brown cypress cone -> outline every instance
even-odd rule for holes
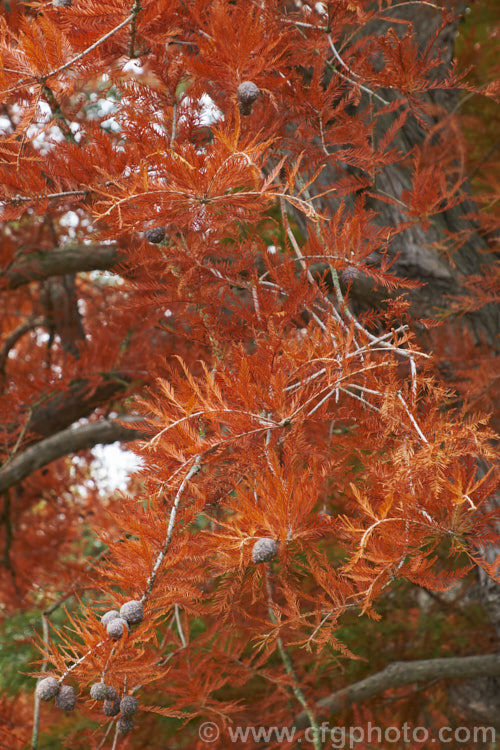
[[[253,103],[257,100],[260,92],[256,84],[251,81],[244,81],[238,86],[237,93],[240,111],[242,115],[251,115]]]
[[[50,676],[41,680],[38,684],[36,688],[36,695],[43,701],[49,701],[57,695],[60,689],[60,684],[54,677]]]
[[[266,562],[274,558],[278,551],[278,542],[271,538],[264,537],[258,539],[255,543],[252,550],[252,559],[254,563]]]
[[[111,717],[118,715],[120,712],[120,702],[118,698],[114,699],[115,700],[107,699],[105,700],[103,706],[103,711],[106,716]]]
[[[76,696],[75,691],[73,687],[69,685],[61,685],[60,689],[56,697],[55,703],[57,707],[65,711],[70,711],[74,709],[76,704]]]
[[[150,242],[154,244],[158,244],[162,242],[165,238],[166,234],[164,226],[159,226],[148,229],[144,231],[144,237]]]

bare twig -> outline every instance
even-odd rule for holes
[[[51,110],[51,112],[55,121],[62,133],[66,141],[75,144],[76,140],[69,123],[63,113],[61,107],[56,98],[52,90],[46,85],[42,87],[42,92],[45,96]]]
[[[34,705],[33,728],[31,746],[32,750],[37,750],[38,746],[39,734],[40,712],[40,699],[35,690]],[[48,646],[49,638],[48,621],[44,612],[42,615],[42,621],[43,641],[46,647]],[[48,661],[46,657],[45,657],[42,665],[41,672],[44,673],[47,671]],[[42,679],[41,675],[36,684]]]
[[[319,727],[313,710],[309,705],[296,676],[291,658],[284,646],[281,637],[278,635],[277,640],[278,649],[286,671],[292,681],[292,689],[295,696],[298,701],[303,707],[308,720],[308,725],[313,728],[313,745],[316,750],[321,750],[321,745]],[[273,608],[272,571],[270,562],[266,567],[265,579],[268,601],[268,611],[270,619],[275,624],[277,620]]]
[[[10,460],[0,471],[0,492],[17,483],[33,472],[57,459],[69,454],[88,449],[97,444],[106,444],[118,441],[132,441],[144,436],[142,432],[136,429],[130,429],[110,420],[101,420],[97,422],[69,428],[38,442]]]
[[[389,102],[366,86],[358,81],[352,79],[337,70],[337,74],[370,95],[376,98],[385,105],[389,105]],[[328,40],[333,53],[338,62],[353,76],[358,79],[360,78],[343,60],[334,45],[330,34],[328,34]]]
[[[200,469],[200,456],[196,456],[194,462],[189,471],[183,479],[174,499],[170,514],[166,537],[162,548],[156,559],[151,573],[147,581],[146,590],[141,598],[141,602],[145,602],[152,590],[160,567],[165,556],[171,541],[176,518],[177,512],[182,494],[187,484],[190,480]]]
[[[133,60],[136,56],[135,51],[136,29],[137,20],[137,16],[141,9],[141,5],[140,0],[135,0],[133,10],[132,9],[131,31],[129,45],[129,57]]]
[[[172,127],[171,132],[170,147],[173,148],[176,136],[177,118],[177,101],[174,101],[173,105],[172,116]]]
[[[422,432],[420,428],[415,419],[411,413],[408,406],[401,393],[399,391],[397,396],[403,405],[408,416],[410,420],[421,440],[426,444],[428,444],[428,440]]]
[[[4,374],[6,364],[9,353],[23,335],[28,332],[38,327],[45,326],[47,323],[46,318],[42,316],[37,316],[39,317],[31,318],[19,326],[7,336],[0,348],[0,375]]]
[[[101,749],[104,745],[110,732],[116,724],[112,721],[110,721],[108,725],[105,733],[101,741],[97,747],[96,750],[101,750]]]
[[[183,648],[186,648],[187,642],[184,634],[182,624],[180,618],[179,604],[178,606],[177,602],[174,606],[174,615],[177,628],[179,636],[181,640]]]
[[[2,198],[1,202],[13,203],[22,202],[39,201],[60,198],[78,196],[84,196],[88,194],[89,190],[72,190],[68,191],[64,191],[42,195],[38,195],[26,196],[18,195]]]
[[[500,676],[500,656],[496,654],[475,656],[441,658],[393,663],[381,671],[347,687],[337,691],[317,702],[315,707],[318,712],[327,712],[331,716],[337,715],[354,704],[361,703],[390,689],[417,682],[424,682],[448,679],[494,676]],[[293,725],[297,728],[305,728],[310,724],[310,720],[305,709],[296,718]]]
[[[83,51],[72,58],[66,63],[55,70],[45,75],[42,80],[46,80],[57,75],[72,66],[73,64],[81,59],[95,49],[121,29],[131,22],[137,14],[133,12],[121,23],[112,29]],[[29,78],[19,83],[29,82]]]

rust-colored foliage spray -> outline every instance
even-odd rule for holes
[[[396,691],[401,685],[459,677],[500,676],[491,622],[468,617],[469,646],[457,637],[467,618],[458,602],[447,612],[450,646],[421,639],[420,611],[474,586],[473,569],[497,586],[494,449],[495,387],[494,343],[498,327],[492,245],[497,229],[488,200],[480,213],[468,194],[468,146],[460,128],[460,91],[473,91],[451,60],[460,9],[450,4],[225,0],[10,1],[0,9],[0,292],[0,546],[2,619],[24,611],[38,628],[39,661],[27,667],[39,681],[0,700],[7,747],[41,749],[45,739],[78,748],[233,748],[235,727],[285,727],[295,742],[328,747],[323,722],[386,726],[424,715]],[[95,444],[128,443],[143,461],[125,492],[104,491],[90,469]],[[441,725],[457,707],[444,686],[429,694],[426,716]],[[396,667],[362,689],[359,680],[405,659],[404,679]],[[239,741],[249,748],[263,746],[252,732]],[[266,747],[284,746],[278,736],[268,735]],[[422,590],[433,591],[431,604],[422,604]],[[483,169],[495,171],[493,151]],[[391,708],[379,700],[389,690]]]

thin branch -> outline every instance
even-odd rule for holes
[[[129,46],[129,57],[134,60],[136,56],[135,49],[137,16],[141,9],[141,5],[140,0],[135,0],[134,6],[132,12],[131,28]]]
[[[398,397],[401,402],[402,403],[409,418],[417,433],[421,439],[425,444],[429,444],[427,439],[421,430],[418,424],[415,419],[411,413],[405,400],[400,392],[397,393]]]
[[[26,333],[38,327],[46,326],[47,322],[46,318],[40,315],[39,317],[31,318],[19,326],[7,336],[0,348],[0,376],[4,374],[5,368],[9,353],[11,350],[22,337]]]
[[[105,744],[108,736],[110,732],[115,725],[114,721],[110,721],[107,727],[104,735],[101,741],[97,747],[96,746],[96,750],[101,750],[101,749]]]
[[[146,590],[141,598],[141,602],[145,602],[153,587],[160,567],[165,556],[171,541],[177,512],[179,505],[181,496],[187,484],[190,480],[200,469],[200,456],[195,456],[193,464],[189,471],[184,478],[177,492],[171,509],[166,537],[162,548],[156,559],[151,573],[147,581]]]
[[[86,652],[69,666],[62,675],[59,675],[58,682],[62,683],[67,676],[76,668],[81,664],[91,655],[99,648],[104,645],[105,641],[104,640],[98,642],[93,649],[90,649]]]
[[[115,728],[115,733],[113,743],[111,750],[116,750],[118,741],[119,734],[118,731],[118,727],[116,723]]]
[[[124,259],[124,255],[119,251],[116,243],[109,244],[94,244],[56,248],[50,252],[36,250],[20,257],[0,273],[0,288],[12,290],[35,281],[40,281],[52,276],[96,270],[109,270],[116,266]]]
[[[135,17],[136,13],[131,13],[125,20],[108,32],[87,48],[64,64],[52,72],[45,75],[42,80],[46,80],[62,72],[70,67],[76,62],[81,59],[99,46],[113,35],[132,21]],[[29,81],[31,79],[26,79],[26,81],[22,81],[21,83]]]
[[[42,92],[45,96],[51,110],[52,115],[56,123],[63,135],[66,141],[71,143],[76,144],[76,139],[66,118],[62,111],[61,107],[56,98],[52,90],[46,85],[42,87]]]
[[[89,191],[87,189],[83,190],[77,190],[63,191],[55,193],[51,193],[44,195],[38,195],[26,196],[20,195],[10,196],[2,198],[1,203],[11,203],[39,201],[65,197],[82,196],[87,195]]]
[[[379,95],[366,86],[362,84],[358,81],[354,80],[343,74],[339,70],[334,71],[341,77],[359,88],[365,92],[381,101],[384,105],[388,106],[389,102],[384,99]],[[338,62],[353,76],[359,80],[359,75],[354,72],[343,60],[334,45],[330,34],[327,34],[328,40],[333,53]]]
[[[326,32],[328,31],[327,27],[320,26],[300,21],[294,19],[280,18],[281,22],[293,25],[302,28],[309,28],[320,31]]]
[[[449,679],[460,679],[491,676],[500,676],[500,654],[489,654],[478,656],[439,658],[435,659],[400,662],[395,662],[379,672],[349,686],[335,692],[317,702],[315,708],[319,712],[334,716],[344,711],[354,704],[363,703],[387,690],[417,682],[424,682]],[[295,718],[294,727],[301,729],[311,724],[305,709]]]
[[[31,746],[32,750],[37,750],[38,746],[40,715],[40,699],[35,689],[33,726]],[[48,648],[49,639],[48,622],[45,613],[42,616],[43,642]],[[47,671],[48,663],[47,657],[45,657],[42,665],[41,672],[44,673]],[[40,676],[36,684],[43,678]]]
[[[286,671],[292,681],[292,689],[295,696],[298,701],[304,708],[304,713],[307,718],[307,722],[306,726],[310,726],[315,730],[313,734],[313,745],[316,750],[321,750],[321,746],[319,728],[314,712],[310,707],[300,686],[290,657],[283,644],[281,637],[278,635],[277,640],[278,649]],[[277,619],[273,609],[272,570],[270,562],[266,567],[265,579],[268,601],[268,611],[271,622],[276,623]]]
[[[353,393],[345,388],[339,386],[338,390],[355,399],[359,401],[369,408],[379,413],[381,412],[380,408],[372,404],[367,400],[357,394]],[[400,422],[393,417],[396,421]]]
[[[413,4],[417,4],[420,6],[424,5],[425,6],[430,7],[441,12],[443,11],[443,7],[427,1],[425,0],[405,0],[405,2],[392,5],[385,7],[381,12],[386,13],[398,8],[403,7],[405,8],[409,5]]]
[[[182,643],[183,648],[186,648],[187,642],[183,630],[182,624],[180,619],[179,606],[177,603],[174,606],[174,615],[177,628],[180,639]]]
[[[8,458],[0,468],[0,472],[10,465],[13,460],[22,441],[27,431],[28,427],[32,414],[32,407],[30,407],[28,413],[28,414],[23,426],[20,431],[14,446],[10,452]]]
[[[51,78],[57,75],[70,67],[76,62],[84,57],[99,46],[117,32],[133,20],[135,14],[131,13],[125,20],[108,32],[87,48],[72,58],[66,63],[52,71],[41,76],[31,75],[20,80],[12,87],[0,93],[4,94],[11,93],[18,90],[30,82],[35,81],[44,84]]]
[[[229,409],[220,407],[220,409],[207,409],[190,414],[178,419],[159,432],[149,441],[150,445],[155,446],[158,441],[166,432],[185,421],[205,414],[220,414],[231,413],[242,414],[258,421],[266,426],[269,425],[274,427],[278,424],[272,420],[266,419],[258,415],[239,409]]]
[[[97,444],[107,444],[119,441],[126,442],[136,440],[145,436],[142,431],[135,429],[130,429],[110,420],[101,420],[97,422],[71,427],[41,441],[30,447],[12,459],[9,464],[0,470],[0,492],[4,491],[40,468],[64,456],[94,447]]]
[[[172,124],[170,144],[170,148],[173,149],[174,144],[176,136],[177,120],[177,101],[174,101],[173,105],[172,116]]]

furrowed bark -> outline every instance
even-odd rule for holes
[[[495,262],[494,252],[488,249],[488,242],[469,215],[476,210],[466,185],[462,190],[464,199],[460,204],[432,215],[426,228],[419,221],[396,236],[390,244],[389,255],[393,260],[391,271],[394,275],[424,283],[420,288],[406,293],[411,303],[412,316],[426,318],[439,317],[451,307],[450,296],[463,293],[463,279],[472,274],[481,274],[482,268]],[[377,174],[375,184],[366,189],[366,205],[378,213],[377,223],[390,229],[407,221],[408,217],[397,203],[404,191],[412,188],[412,176],[406,167],[397,163],[389,165]],[[420,51],[424,50],[441,24],[441,14],[438,9],[409,2],[407,6],[393,9],[394,18],[403,18],[413,23]],[[463,316],[462,321],[472,331],[477,342],[483,338],[490,347],[499,347],[500,307],[490,304]],[[350,279],[350,295],[355,311],[360,312],[383,306],[383,300],[395,295],[382,287],[378,287],[366,276],[360,274]],[[447,2],[455,17],[440,33],[434,45],[442,52],[443,64],[434,72],[437,79],[445,74],[453,57],[455,39],[460,17],[466,7],[466,2]],[[432,126],[452,111],[459,103],[458,93],[437,89],[421,94],[422,103],[434,109],[436,116],[425,115]],[[417,144],[421,144],[428,135],[411,115],[393,143],[405,155]],[[441,252],[435,249],[443,240],[455,237],[461,233],[468,233],[467,239],[453,255],[452,262]],[[333,193],[315,200],[314,205],[321,214],[328,215],[340,205]],[[335,180],[335,166],[325,168],[316,180],[316,194],[320,194]],[[366,26],[366,37],[386,30],[389,22],[377,20]],[[358,109],[366,115],[366,107],[381,107],[377,102],[371,103],[367,94],[363,94]],[[394,117],[388,116],[376,127],[375,138],[382,136]],[[300,211],[294,210],[294,218],[303,232],[307,232],[307,221]],[[377,199],[372,195],[377,192],[381,195],[392,195],[396,200],[391,204]],[[397,95],[391,90],[382,89],[379,93],[389,102]],[[343,164],[341,170],[359,175],[359,171]],[[394,24],[394,30],[404,34],[405,27]],[[380,261],[380,257],[372,257],[371,262],[376,266]],[[344,197],[344,204],[352,206],[352,199]],[[329,71],[326,78],[336,73]],[[397,294],[405,293],[402,288]]]

